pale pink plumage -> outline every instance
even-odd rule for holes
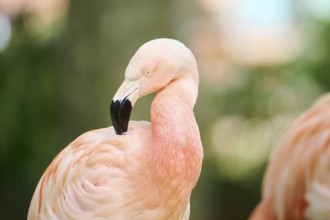
[[[323,220],[330,219],[330,93],[321,98],[307,111],[297,118],[284,135],[279,144],[271,156],[264,180],[262,201],[257,207],[250,218],[252,220],[293,220],[304,219]]]
[[[190,195],[200,175],[203,153],[198,126],[195,120],[193,109],[198,94],[198,73],[195,60],[191,52],[180,42],[169,39],[158,39],[149,42],[142,46],[133,57],[128,66],[125,75],[126,81],[138,83],[139,89],[136,99],[153,92],[158,92],[151,106],[151,123],[142,121],[130,121],[128,131],[122,135],[116,135],[112,127],[87,132],[79,137],[58,154],[47,169],[39,182],[32,199],[28,215],[28,220],[37,219],[130,219],[152,220],[189,219],[190,207]]]

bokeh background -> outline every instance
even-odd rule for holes
[[[0,219],[25,219],[34,188],[45,169],[58,152],[79,135],[89,130],[110,126],[109,105],[112,97],[123,79],[124,70],[130,58],[139,46],[150,39],[162,37],[176,38],[185,43],[194,53],[198,61],[200,73],[200,95],[194,111],[200,127],[205,154],[202,175],[192,196],[191,220],[241,220],[247,217],[259,200],[262,177],[269,153],[289,123],[318,97],[330,89],[330,0],[191,0],[148,1],[66,0],[0,0],[0,197]],[[139,101],[133,111],[132,120],[148,120],[152,96]]]

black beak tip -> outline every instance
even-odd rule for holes
[[[111,118],[116,134],[120,135],[125,132],[127,131],[129,119],[130,117],[132,107],[131,102],[127,99],[126,98],[121,101],[117,100],[118,101],[112,101],[110,106],[110,110]]]

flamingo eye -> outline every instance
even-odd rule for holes
[[[145,70],[144,74],[147,78],[148,77],[152,75],[152,71],[148,69],[146,70]]]

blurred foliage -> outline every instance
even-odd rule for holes
[[[67,19],[62,20],[58,31],[50,37],[35,36],[25,29],[24,16],[16,17],[13,21],[14,34],[9,48],[0,54],[0,124],[0,172],[2,173],[0,181],[0,207],[1,219],[25,219],[29,203],[36,185],[46,167],[60,150],[76,137],[86,131],[110,125],[109,106],[111,98],[123,79],[125,67],[131,56],[141,44],[151,39],[161,37],[171,37],[185,41],[180,26],[193,11],[193,7],[187,9],[188,4],[179,3],[175,1],[98,1],[76,0],[71,2],[70,10]],[[296,115],[307,107],[318,95],[330,90],[330,63],[328,59],[330,55],[330,23],[314,21],[313,30],[315,39],[300,58],[293,62],[283,66],[240,67],[235,83],[220,86],[216,89],[210,89],[207,84],[201,84],[200,95],[195,111],[200,126],[205,152],[202,176],[192,196],[191,220],[208,219],[245,219],[259,200],[261,181],[266,160],[243,180],[230,178],[223,173],[222,167],[229,172],[234,169],[229,163],[218,163],[219,159],[212,146],[211,130],[214,123],[218,118],[233,115],[249,120],[267,121],[279,115]],[[136,120],[148,119],[148,106],[152,97],[140,101],[134,110],[132,118]],[[269,140],[268,148],[276,141]]]
[[[330,64],[329,60],[330,54],[330,22],[321,22],[318,27],[318,30],[316,30],[316,43],[310,46],[309,51],[306,51],[311,53],[309,60],[304,60],[300,63],[301,65],[301,71],[310,74],[317,82],[320,87],[323,91],[330,91]]]

